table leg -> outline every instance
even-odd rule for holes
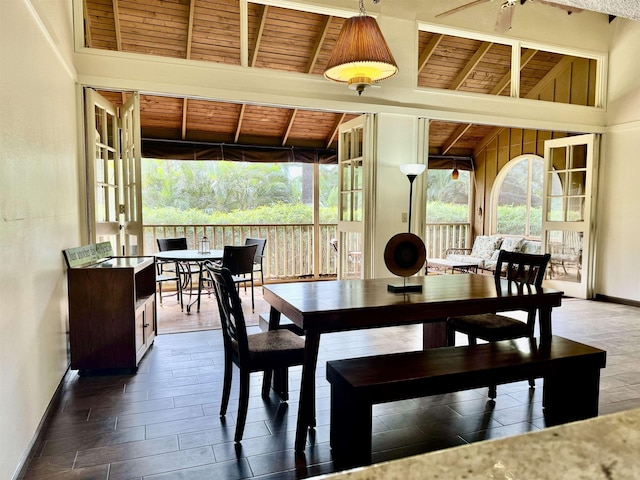
[[[423,349],[434,348],[446,346],[446,319],[444,318],[437,321],[423,323]]]
[[[548,306],[539,308],[540,335],[541,339],[550,339],[552,335],[551,314],[552,307]]]
[[[295,444],[295,451],[300,452],[304,450],[306,444],[307,430],[310,427],[315,427],[315,374],[320,338],[319,332],[305,331],[305,351],[302,375],[298,415]]]
[[[274,371],[264,371],[265,378],[264,376],[263,382],[267,384],[271,383],[273,390],[279,393],[281,392],[283,384],[282,374],[281,370],[277,369]],[[271,305],[270,311],[269,320],[268,330],[276,330],[279,326],[280,323],[281,313]]]

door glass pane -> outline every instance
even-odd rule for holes
[[[585,197],[568,197],[567,200],[567,214],[566,221],[574,222],[579,221],[584,221],[584,207]]]
[[[551,149],[551,154],[552,166],[554,170],[558,171],[562,171],[568,169],[567,158],[567,151],[566,147],[557,147]]]
[[[352,221],[351,206],[351,192],[344,192],[341,194],[342,198],[342,206],[340,220],[345,221]]]
[[[363,221],[362,214],[362,191],[357,191],[353,193],[353,208],[352,221]]]
[[[583,232],[578,232],[559,230],[551,230],[547,232],[546,245],[547,251],[551,256],[549,265],[547,271],[547,277],[551,279],[557,279],[572,282],[580,282],[582,270],[582,246]]]
[[[342,249],[344,270],[343,275],[344,278],[361,278],[362,274],[361,256],[362,252],[362,240],[363,236],[361,233],[351,232],[345,232],[342,237],[344,249]]]

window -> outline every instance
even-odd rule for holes
[[[544,161],[541,157],[533,155],[524,155],[512,159],[499,173],[493,188],[492,201],[492,229],[495,234],[520,236],[540,238],[542,226],[542,197]]]

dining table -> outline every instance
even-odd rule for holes
[[[191,274],[197,273],[198,277],[198,284],[196,298],[192,301],[192,292],[191,283],[189,284],[189,300],[186,307],[188,313],[190,313],[192,305],[197,304],[197,311],[200,312],[200,302],[201,298],[204,264],[207,260],[212,261],[222,261],[224,250],[215,249],[207,252],[201,252],[198,250],[170,250],[161,252],[157,252],[153,255],[160,260],[170,262],[177,262],[187,266],[188,272],[189,282],[191,282]],[[192,264],[197,264],[197,272],[190,271]]]
[[[539,317],[539,333],[541,340],[550,339],[552,334],[551,315],[552,308],[560,306],[563,292],[557,290],[518,283],[504,279],[496,280],[493,275],[471,274],[467,275],[441,275],[410,277],[409,283],[422,285],[421,292],[395,293],[389,291],[388,285],[398,283],[398,278],[338,280],[268,284],[263,287],[263,298],[270,304],[269,329],[278,328],[282,314],[305,332],[305,348],[295,442],[295,452],[304,452],[308,429],[315,427],[315,377],[320,337],[324,333],[423,323],[423,348],[446,346],[446,317],[453,316],[520,310],[538,309]]]

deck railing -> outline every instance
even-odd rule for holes
[[[157,238],[167,238],[186,237],[189,249],[197,249],[199,241],[206,235],[210,242],[211,249],[223,249],[224,245],[242,245],[247,237],[267,239],[263,269],[265,282],[305,278],[320,278],[336,276],[336,254],[329,240],[336,237],[336,224],[321,224],[319,230],[319,248],[318,271],[314,273],[313,244],[314,229],[312,224],[256,224],[252,225],[144,225],[144,252],[157,252]]]
[[[427,251],[427,258],[444,258],[445,252],[448,248],[470,248],[471,244],[470,231],[470,223],[427,223],[426,228],[426,233],[425,244]]]
[[[337,226],[333,224],[320,224],[318,271],[314,273],[313,248],[313,224],[257,224],[253,225],[144,225],[144,252],[157,252],[157,238],[167,238],[186,237],[189,249],[198,249],[198,243],[203,236],[207,235],[212,249],[221,249],[226,245],[243,245],[245,237],[267,238],[265,251],[264,272],[265,282],[310,278],[318,278],[335,277],[337,271],[335,251],[331,245],[330,240],[337,237]],[[470,223],[428,223],[426,227],[425,243],[428,258],[442,258],[447,248],[463,248],[471,246]]]

